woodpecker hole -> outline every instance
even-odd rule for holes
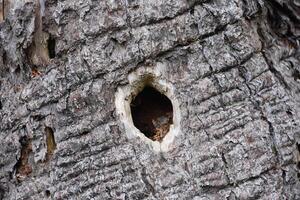
[[[159,65],[153,68],[141,67],[128,75],[129,84],[119,87],[115,95],[115,99],[116,111],[119,118],[123,125],[124,132],[130,141],[135,142],[143,142],[155,152],[166,152],[176,147],[178,143],[175,140],[181,132],[180,127],[181,114],[180,109],[180,105],[176,98],[175,91],[175,87],[165,79],[162,75],[164,71],[163,66]]]
[[[173,123],[172,116],[173,118],[173,110],[171,101],[164,95],[152,87],[146,86],[133,100],[130,105],[131,109],[132,117],[134,124],[144,135],[152,140],[157,141],[161,141],[168,132],[171,124]]]

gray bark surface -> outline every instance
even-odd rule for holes
[[[220,199],[300,199],[300,106],[300,51],[299,47],[300,25],[300,0],[294,0],[98,0],[87,0],[3,1],[7,3],[0,19],[0,199],[192,199],[197,200]],[[115,103],[115,94],[118,88],[128,84],[128,74],[140,68],[154,68],[158,65],[167,66],[162,78],[174,85],[175,94],[180,106],[181,119],[180,124],[181,134],[176,137],[170,150],[166,152],[155,152],[139,138],[128,138],[116,112]],[[47,47],[51,40],[56,52]]]

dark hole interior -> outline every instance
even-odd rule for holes
[[[45,190],[45,195],[48,197],[50,197],[51,194],[49,190]]]
[[[294,70],[293,74],[291,75],[293,76],[295,81],[299,80],[300,78],[300,72],[298,70]]]
[[[167,133],[171,124],[173,123],[173,110],[171,101],[164,95],[152,87],[146,86],[134,99],[131,103],[131,108],[132,118],[135,126],[147,137],[153,140],[157,141],[161,141]]]
[[[15,68],[15,73],[18,74],[22,73],[21,72],[21,70],[20,66],[17,66],[16,70]]]
[[[55,58],[55,47],[56,43],[54,38],[50,36],[48,40],[48,47],[49,57],[50,59]]]
[[[5,51],[2,56],[2,60],[4,65],[8,64],[7,63],[7,55]]]

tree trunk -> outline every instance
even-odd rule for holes
[[[300,199],[300,40],[300,0],[293,0],[94,0],[86,1],[28,0],[24,1],[0,0],[0,199],[196,199]]]

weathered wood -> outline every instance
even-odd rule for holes
[[[300,5],[298,0],[156,0],[117,1],[28,0],[24,1],[11,1],[8,9],[1,16],[7,16],[0,23],[0,199],[204,199],[300,199],[300,92],[300,59],[299,43]],[[116,108],[123,100],[115,101],[116,93],[120,94],[128,88],[134,88],[133,97],[140,88],[133,80],[145,75],[153,77],[158,83],[171,85],[174,90],[169,99],[179,105],[173,108],[180,130],[165,152],[153,150],[158,144],[130,133]]]

